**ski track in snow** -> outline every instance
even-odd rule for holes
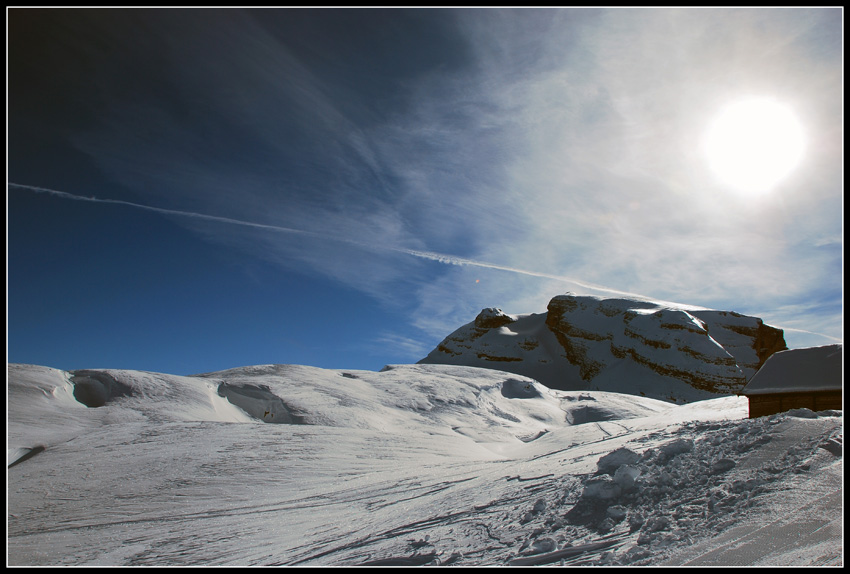
[[[676,407],[636,397],[632,413],[623,410],[622,396],[611,393],[560,393],[506,372],[439,366],[395,367],[383,373],[339,372],[297,367],[254,367],[192,378],[110,370],[110,377],[121,380],[121,393],[98,408],[84,408],[72,400],[74,378],[53,369],[12,365],[9,372],[8,565],[164,566],[169,565],[409,566],[414,565],[842,565],[843,418],[839,410],[815,414],[806,410],[747,420],[745,398],[728,397]],[[569,425],[560,406],[592,400],[598,410],[624,417]],[[271,408],[284,409],[304,424],[264,424],[258,420]],[[238,408],[223,400],[242,384]],[[25,459],[37,443],[44,449]]]

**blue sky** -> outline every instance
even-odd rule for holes
[[[544,9],[8,10],[7,360],[63,368],[122,368],[188,374],[253,364],[294,363],[330,368],[379,369],[385,364],[415,362],[486,306],[514,313],[543,312],[552,296],[568,291],[605,296],[623,292],[754,315],[785,330],[791,347],[830,344],[843,339],[843,9]],[[737,193],[710,171],[701,142],[712,119],[729,102],[753,96],[775,99],[792,109],[804,131],[805,149],[799,165],[775,187],[757,196]]]

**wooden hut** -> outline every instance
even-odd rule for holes
[[[754,418],[786,411],[797,408],[807,408],[813,411],[819,411],[831,409],[839,410],[843,408],[842,396],[843,380],[843,346],[839,344],[826,346],[795,349],[777,352],[770,356],[761,368],[740,393],[749,399],[749,417]]]

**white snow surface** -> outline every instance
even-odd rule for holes
[[[843,385],[843,344],[830,345],[780,351],[769,357],[763,366],[743,389],[742,394],[750,395],[789,392],[809,392],[841,389]]]
[[[804,565],[843,566],[843,412],[798,411],[748,420],[746,397],[715,398],[677,406],[658,400],[602,391],[555,391],[520,375],[487,369],[441,365],[393,365],[379,372],[332,370],[293,365],[262,365],[188,377],[126,370],[61,371],[41,366],[9,364],[7,392],[7,566],[151,566],[560,565]]]

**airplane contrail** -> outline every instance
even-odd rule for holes
[[[9,182],[7,185],[40,193],[45,193],[66,199],[91,202],[122,205],[165,214],[182,216],[251,227],[285,232],[319,236],[321,235],[312,232],[279,226],[256,223],[224,217],[185,211],[168,209],[130,202],[122,200],[106,199],[76,195],[61,191],[46,188],[14,183]]]
[[[461,266],[467,265],[516,273],[531,276],[561,281],[573,284],[589,289],[609,293],[655,300],[649,297],[630,292],[622,291],[566,277],[538,272],[502,265],[431,252],[389,247],[384,248],[401,252],[417,257],[437,261],[442,263]]]
[[[363,243],[355,240],[298,229],[268,224],[264,224],[236,219],[187,211],[169,209],[120,200],[81,196],[57,190],[9,182],[7,185],[40,193],[44,193],[65,199],[127,206],[163,214],[187,217],[234,225],[244,226],[272,231],[305,235],[342,242],[373,250],[387,250],[406,254],[415,257],[450,265],[475,267],[498,270],[536,277],[555,280],[579,286],[590,290],[682,306],[682,304],[661,301],[651,297],[594,284],[566,277],[522,269],[488,262],[469,259],[447,254],[398,247],[384,246]],[[692,308],[696,306],[686,306]]]
[[[802,329],[787,327],[783,327],[784,332],[785,331],[797,332],[814,335],[822,337],[829,339],[838,343],[843,343],[843,339],[828,335],[820,333],[810,331]]]

